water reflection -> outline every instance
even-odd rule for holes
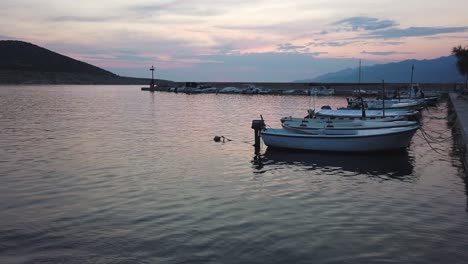
[[[406,149],[396,151],[381,153],[351,153],[313,152],[294,151],[281,149],[267,148],[264,154],[255,156],[252,161],[254,173],[263,173],[272,170],[278,169],[278,166],[287,166],[294,169],[303,170],[329,170],[346,172],[346,175],[363,175],[376,176],[384,178],[397,179],[403,181],[414,181],[413,168],[414,158]]]

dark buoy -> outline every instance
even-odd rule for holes
[[[221,139],[223,143],[227,141],[230,142],[228,141],[232,141],[232,140],[227,138],[223,136],[216,136],[212,139],[216,142],[221,142]]]
[[[265,128],[265,123],[262,117],[261,116],[261,120],[253,120],[252,123],[251,128],[254,129],[254,133],[255,143],[254,145],[255,149],[255,153],[258,153],[260,150],[260,131]]]

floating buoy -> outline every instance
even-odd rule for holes
[[[223,136],[216,136],[212,139],[216,142],[221,142],[221,139],[223,143],[226,141],[233,141]]]

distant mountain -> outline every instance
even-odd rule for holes
[[[148,84],[150,79],[140,78],[122,77],[98,67],[57,53],[27,42],[12,40],[0,40],[0,83],[13,84],[111,84]],[[166,83],[169,81],[155,80],[159,83]]]
[[[379,82],[383,79],[387,82],[396,83],[409,83],[411,79],[411,68],[414,64],[414,71],[413,82],[420,83],[448,83],[463,82],[464,80],[457,70],[456,65],[456,58],[453,56],[448,56],[430,60],[407,60],[399,62],[369,66],[365,66],[361,68],[361,82],[365,83],[366,82],[374,83]],[[357,67],[353,69],[347,69],[332,73],[325,74],[314,78],[300,81],[301,82],[327,82],[342,83],[357,82],[359,69]]]

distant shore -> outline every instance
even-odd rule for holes
[[[52,84],[95,85],[141,85],[141,87],[148,87],[151,79],[145,78],[124,77],[115,75],[99,75],[80,73],[55,72],[19,71],[5,70],[0,70],[0,85],[11,84]],[[202,84],[219,89],[227,87],[241,87],[245,85],[252,85],[273,90],[272,94],[282,94],[283,91],[294,89],[301,90],[308,90],[315,86],[323,86],[335,89],[335,95],[349,95],[355,90],[361,89],[371,93],[377,93],[382,91],[382,83],[314,83],[310,82],[306,83],[298,82],[198,82]],[[456,90],[459,85],[452,83],[441,84],[439,83],[419,83],[420,87],[427,91],[438,91],[444,93]],[[171,88],[184,86],[187,82],[177,82],[166,80],[155,79],[158,88],[155,90],[162,91],[170,91]],[[384,85],[387,92],[407,87],[408,83],[389,83]]]
[[[272,90],[271,94],[282,95],[284,91],[291,90],[301,90],[306,91],[312,89],[313,87],[324,86],[327,88],[332,88],[336,91],[334,95],[351,95],[355,91],[360,89],[370,94],[377,94],[382,92],[382,83],[363,83],[359,84],[355,83],[310,83],[288,82],[281,83],[265,82],[260,83],[256,82],[202,82],[204,83],[199,83],[213,88],[220,89],[227,87],[242,87],[246,85],[252,85],[259,88],[271,89]],[[443,93],[447,93],[456,90],[460,85],[452,83],[447,84],[431,83],[419,83],[420,87],[425,91],[437,91]],[[392,92],[398,89],[404,89],[408,87],[408,83],[389,83],[385,85],[385,92]],[[157,91],[169,92],[173,90],[172,87],[182,87],[187,83],[183,82],[178,82],[173,85],[163,85],[156,88]],[[149,87],[149,85],[145,85],[144,87]]]
[[[115,75],[104,75],[80,73],[60,72],[49,72],[27,71],[0,70],[0,84],[79,84],[97,84],[95,85],[103,84],[126,85],[148,85],[151,79],[145,78],[124,77]],[[155,80],[158,84],[163,86],[174,85],[174,82],[166,80]]]

